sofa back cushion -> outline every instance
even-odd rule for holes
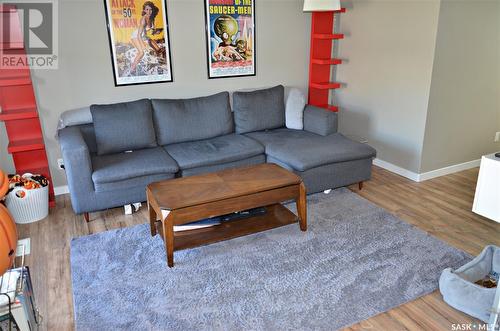
[[[97,148],[97,154],[102,155],[157,146],[152,117],[152,110],[150,100],[146,99],[136,101],[103,105],[91,105],[90,109],[92,116]]]
[[[284,88],[281,84],[276,87],[249,92],[235,92],[233,95],[233,103],[234,119],[237,133],[245,133],[283,127],[285,123]]]
[[[233,121],[230,106],[228,92],[222,92],[214,95],[189,99],[152,99],[154,124],[159,145],[166,145],[175,143],[205,139],[228,134],[233,132]]]

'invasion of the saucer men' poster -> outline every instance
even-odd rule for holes
[[[207,52],[208,72],[209,78],[214,78],[244,76],[248,76],[255,75],[255,0],[205,0],[206,27],[207,39]]]

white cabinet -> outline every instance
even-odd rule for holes
[[[472,211],[487,218],[488,218],[500,223],[500,158],[496,158],[493,154],[482,156],[481,162],[474,200]]]

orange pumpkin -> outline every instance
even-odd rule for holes
[[[11,267],[14,261],[17,242],[17,232],[14,220],[5,206],[0,203],[0,275],[2,275],[7,269]],[[0,199],[2,199],[8,190],[9,182],[8,177],[0,169]]]
[[[0,169],[0,200],[5,196],[9,188],[9,180],[7,174],[3,173]]]

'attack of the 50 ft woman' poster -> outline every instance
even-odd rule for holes
[[[173,80],[170,56],[169,33],[165,1],[161,0],[106,0],[106,14],[111,51],[114,76],[116,86],[147,83],[171,82]]]

